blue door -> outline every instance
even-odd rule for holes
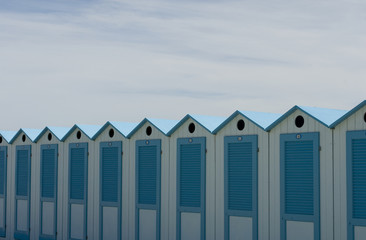
[[[122,142],[102,142],[100,145],[100,214],[99,218],[100,228],[100,239],[111,240],[121,239],[121,202],[122,180]]]
[[[281,239],[312,239],[316,240],[320,239],[320,222],[319,211],[320,209],[319,200],[319,133],[280,134],[280,184],[281,188],[280,192],[281,208]]]
[[[6,209],[7,185],[7,146],[1,146],[0,149],[0,237],[6,238]]]
[[[15,226],[14,239],[29,239],[30,235],[30,205],[31,183],[31,145],[24,145],[22,146],[16,146],[16,169],[15,184],[16,188],[15,193]]]
[[[224,138],[224,155],[225,203],[225,239],[257,239],[257,170],[257,151],[258,147],[256,134],[249,136],[228,136]]]
[[[57,184],[58,146],[57,144],[47,144],[45,145],[41,145],[40,160],[41,160],[40,165],[41,165],[40,172],[40,187],[41,185],[40,194],[40,240],[51,240],[56,239],[57,225]]]
[[[177,140],[177,240],[192,240],[205,239],[205,216],[206,174],[206,140],[203,136],[198,138],[181,138]]]
[[[366,131],[348,131],[346,137],[346,144],[347,152],[346,150],[347,178],[347,204],[348,232],[348,239],[352,240],[355,239],[364,239],[366,231]]]
[[[88,179],[88,143],[70,143],[69,146],[69,215],[68,219],[69,229],[69,239],[87,239],[87,192],[88,187],[87,183]]]
[[[136,142],[136,215],[136,240],[156,240],[160,239],[160,183],[161,179],[160,175],[161,171],[161,140],[140,140]]]

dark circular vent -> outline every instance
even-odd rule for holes
[[[194,123],[190,123],[188,127],[189,132],[192,133],[195,131],[195,124]]]
[[[148,126],[146,129],[146,133],[149,137],[152,133],[152,129],[151,126]]]
[[[299,117],[298,115],[295,119],[295,123],[296,127],[301,128],[304,124],[304,118],[303,117],[299,115]]]
[[[243,121],[242,119],[238,121],[237,124],[237,129],[241,131],[245,128],[245,124],[244,119]]]
[[[22,139],[23,143],[24,142],[26,141],[26,137],[25,134],[23,134]]]
[[[81,137],[81,132],[79,130],[76,135],[77,139],[80,139]]]
[[[113,138],[114,134],[114,130],[112,129],[110,129],[109,132],[109,137],[112,138]]]
[[[50,133],[49,132],[47,137],[50,142],[52,139],[52,134]]]

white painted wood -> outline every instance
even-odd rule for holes
[[[334,154],[334,240],[340,240],[347,239],[347,188],[346,155],[346,135],[347,131],[366,130],[366,123],[364,120],[364,115],[366,112],[366,106],[364,106],[337,125],[333,131],[334,133],[334,148],[333,146]],[[358,228],[356,225],[355,230],[355,239],[357,239],[356,234],[363,234],[363,228]],[[364,239],[364,235],[358,235],[363,237],[358,239]]]
[[[156,211],[154,210],[148,210],[142,209],[138,212],[140,212],[139,217],[139,240],[155,240],[156,238]]]
[[[258,239],[263,240],[269,240],[269,134],[242,115],[239,115],[234,118],[224,127],[217,133],[215,138],[216,140],[216,230],[215,234],[217,239],[224,239],[224,136],[251,135],[258,135],[258,146],[259,150],[258,155]],[[237,127],[237,122],[240,120],[244,120],[245,127],[241,132]]]
[[[50,202],[43,202],[42,207],[43,208],[42,211],[42,232],[43,234],[52,235],[54,234],[54,203]]]
[[[201,214],[199,213],[192,213],[182,212],[181,215],[181,240],[200,240],[201,228],[200,229],[201,221]]]
[[[177,151],[177,138],[198,137],[205,137],[206,139],[206,193],[206,225],[205,229],[206,233],[206,240],[215,239],[215,229],[216,193],[215,185],[216,179],[216,171],[215,148],[215,137],[198,123],[190,118],[185,122],[170,136],[170,174],[169,181],[170,185],[169,202],[170,203],[169,210],[169,239],[176,239],[177,225],[176,227],[177,201],[176,197],[177,191]],[[189,133],[188,129],[189,123],[194,123],[196,127],[194,133]]]
[[[28,200],[17,200],[17,225],[16,229],[22,231],[27,231],[28,217]]]
[[[169,188],[170,180],[169,176],[170,172],[169,171],[171,162],[169,153],[170,151],[169,145],[170,146],[169,138],[152,124],[150,122],[146,122],[145,124],[140,127],[138,131],[136,131],[130,139],[130,150],[129,173],[129,214],[129,231],[128,240],[134,240],[136,235],[135,234],[136,229],[135,222],[136,199],[135,201],[136,188],[135,183],[136,183],[135,174],[136,170],[135,166],[136,162],[136,140],[148,140],[161,139],[161,148],[162,152],[161,157],[161,199],[160,222],[160,236],[161,240],[168,240],[172,239],[169,234],[169,228],[171,220],[168,214],[170,210]],[[152,133],[149,137],[146,133],[146,129],[149,125],[152,129]]]
[[[64,161],[69,159],[64,157],[64,143],[59,140],[51,131],[47,130],[40,138],[37,142],[37,150],[38,148],[37,160],[39,163],[39,176],[40,174],[40,166],[41,152],[40,150],[42,145],[53,144],[57,144],[58,146],[57,172],[57,207],[56,205],[57,217],[56,221],[57,227],[57,238],[63,239],[64,235],[63,228],[63,209],[68,206],[63,201],[63,197],[68,194],[64,190],[64,165]],[[47,139],[49,134],[53,135],[52,136],[51,140]],[[40,195],[40,186],[38,195]],[[40,175],[39,177],[39,184],[40,182]],[[54,214],[54,212],[51,213]],[[52,227],[53,229],[53,224]],[[52,234],[54,233],[49,233]]]
[[[328,128],[316,120],[300,110],[296,110],[274,128],[270,132],[269,136],[270,142],[269,162],[270,187],[269,185],[270,197],[270,240],[280,240],[280,134],[314,132],[319,132],[320,139],[319,140],[321,148],[320,155],[320,235],[321,239],[333,239],[333,233],[334,229],[333,224],[333,155],[332,147],[333,141],[333,135],[332,130]],[[295,118],[299,115],[303,116],[305,121],[303,127],[299,128],[295,127]]]
[[[354,239],[357,240],[364,240],[366,237],[366,227],[364,227],[356,226],[354,229]]]
[[[252,218],[244,217],[240,217],[230,216],[229,221],[229,232],[230,240],[251,240],[253,239],[252,234]]]
[[[129,139],[125,138],[117,129],[110,125],[95,139],[94,144],[94,153],[95,158],[94,167],[94,201],[94,236],[100,236],[100,222],[103,218],[100,217],[100,156],[100,142],[122,142],[122,205],[121,226],[117,226],[121,229],[121,238],[128,240],[129,224],[129,176],[130,168],[129,170],[130,160],[130,143]],[[112,137],[109,136],[109,132],[112,128],[114,131],[114,136]],[[111,226],[107,226],[103,223],[103,227],[113,227]],[[103,229],[103,236],[107,234]],[[103,239],[111,239],[108,237],[103,237]]]
[[[311,222],[290,221],[287,221],[286,224],[287,232],[286,239],[289,240],[313,240],[314,238],[314,224]]]
[[[71,238],[80,239],[84,238],[83,237],[84,223],[84,205],[80,204],[71,204],[70,215],[71,213],[70,224],[70,234]]]
[[[115,207],[103,207],[103,239],[108,240],[118,240],[118,229],[122,226],[118,226],[118,209]]]

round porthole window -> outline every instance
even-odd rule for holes
[[[237,129],[241,131],[245,128],[245,124],[244,119],[243,121],[242,119],[238,121],[237,124]]]
[[[146,133],[149,137],[152,133],[152,129],[151,126],[148,126],[146,129]]]
[[[195,124],[194,123],[190,123],[188,127],[189,132],[192,133],[195,131]]]
[[[114,134],[114,130],[112,129],[110,129],[109,132],[109,137],[112,138],[113,138]]]
[[[299,115],[299,117],[298,115],[295,119],[295,123],[296,127],[301,128],[304,124],[304,118],[303,117]]]
[[[49,133],[47,138],[48,138],[49,141],[53,140],[52,139],[52,135],[53,134]]]
[[[4,142],[3,141],[3,137],[1,135],[0,137],[0,143]]]
[[[364,115],[364,122],[366,122],[366,112]]]
[[[80,139],[81,137],[81,132],[79,130],[76,135],[77,139]]]
[[[26,137],[25,134],[23,134],[22,139],[23,143],[24,142],[26,141]]]

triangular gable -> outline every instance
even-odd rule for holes
[[[177,120],[159,119],[151,119],[145,118],[129,133],[127,137],[129,138],[135,134],[146,122],[148,122],[156,128],[162,133],[167,136],[168,136],[168,133],[172,127],[174,127],[178,122]]]
[[[277,119],[282,115],[275,113],[256,112],[250,111],[241,111],[237,110],[213,131],[213,135],[217,133],[236,117],[240,115],[244,117],[257,126],[263,130],[264,130]]]
[[[70,127],[45,127],[35,140],[35,142],[38,142],[43,136],[47,131],[49,131],[60,141],[61,141],[63,137],[67,134],[70,129]]]
[[[95,140],[108,126],[112,126],[113,127],[122,135],[126,138],[130,133],[137,125],[137,123],[121,122],[109,121],[105,124],[104,124],[102,128],[93,136],[93,140]]]
[[[62,139],[61,141],[64,141],[76,130],[74,129],[78,129],[82,132],[90,139],[92,140],[95,134],[100,130],[101,126],[99,125],[81,125],[75,124],[67,133]]]
[[[168,132],[167,135],[170,136],[180,127],[189,119],[193,119],[194,120],[201,126],[209,132],[212,133],[218,126],[224,122],[226,118],[224,117],[214,116],[196,115],[192,115],[188,114]]]
[[[344,110],[330,109],[314,107],[297,106],[298,105],[295,106],[289,110],[273,123],[265,129],[268,131],[272,129],[280,123],[290,115],[297,110],[300,110],[325,126],[329,128],[332,123],[333,123],[345,114],[347,112]]]
[[[0,136],[2,136],[4,140],[8,143],[13,139],[17,132],[15,131],[0,131]]]
[[[356,112],[362,108],[366,105],[366,100],[363,101],[355,107],[349,111],[336,121],[330,125],[330,128],[334,128],[335,127],[348,118]]]
[[[41,132],[43,130],[39,129],[35,129],[21,128],[15,135],[11,140],[9,143],[12,144],[18,137],[20,135],[23,133],[33,142],[35,142],[35,140]]]

